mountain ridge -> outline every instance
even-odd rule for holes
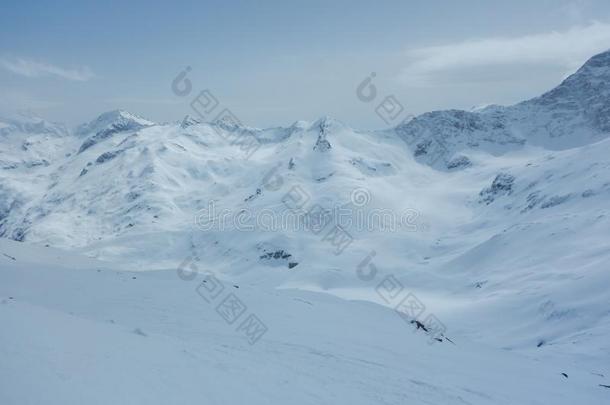
[[[126,112],[113,112],[93,122],[82,136],[57,136],[46,133],[12,133],[0,142],[0,237],[53,248],[62,248],[111,263],[114,270],[144,271],[159,270],[176,280],[176,268],[191,260],[201,272],[210,272],[257,292],[259,287],[330,295],[395,312],[397,303],[379,296],[382,281],[391,280],[446,325],[459,349],[465,340],[565,365],[578,363],[585,372],[601,372],[607,363],[610,320],[607,264],[610,260],[610,144],[602,118],[607,104],[606,85],[607,57],[597,58],[557,88],[537,98],[508,107],[490,106],[478,112],[451,110],[426,113],[397,128],[378,131],[355,131],[332,117],[267,129],[218,125],[189,120],[159,125]],[[255,153],[247,156],[233,141],[239,136],[253,136],[260,142]],[[443,350],[454,350],[450,343],[441,342]]]

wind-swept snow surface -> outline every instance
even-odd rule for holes
[[[14,260],[3,255],[0,276],[0,349],[3,361],[0,370],[0,403],[38,404],[43,403],[73,404],[260,403],[328,404],[419,403],[452,404],[458,403],[487,404],[605,403],[608,392],[596,385],[605,379],[567,361],[553,360],[544,361],[457,337],[453,343],[430,344],[422,330],[415,331],[391,310],[377,305],[342,300],[329,295],[295,290],[276,290],[241,282],[236,289],[232,279],[221,279],[251,310],[262,316],[269,330],[257,344],[250,346],[244,334],[225,322],[212,303],[207,303],[195,290],[204,277],[187,281],[179,278],[173,270],[141,273],[117,272],[101,263],[83,260],[49,248],[35,248],[4,240],[0,244],[0,251],[12,253]]]
[[[73,132],[33,116],[0,119],[0,403],[160,403],[433,404],[610,404],[610,237],[610,52],[598,55],[549,93],[513,106],[491,106],[475,112],[451,110],[424,114],[396,128],[362,133],[330,117],[269,129],[201,122],[193,116],[176,123],[158,124],[124,111],[110,111]],[[229,139],[239,136],[255,138],[259,148],[247,159]]]

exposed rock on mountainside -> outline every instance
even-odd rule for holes
[[[83,143],[79,149],[78,153],[81,153],[92,146],[120,132],[135,131],[150,126],[154,125],[154,123],[127,112],[120,110],[115,110],[100,115],[96,120],[81,126],[76,130],[76,135],[88,137]]]
[[[539,97],[534,98],[509,107],[491,106],[479,111],[470,112],[457,110],[437,111],[424,114],[396,128],[396,133],[412,146],[416,159],[442,169],[456,152],[467,149],[478,149],[494,154],[501,154],[520,147],[527,143],[555,150],[560,150],[588,144],[606,138],[610,132],[610,51],[591,57],[576,73],[567,78],[557,87]]]

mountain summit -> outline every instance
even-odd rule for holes
[[[78,128],[76,136],[57,136],[48,124],[33,120],[8,123],[0,136],[0,238],[0,261],[0,313],[11,318],[0,324],[0,347],[10,347],[6,353],[29,353],[19,391],[27,392],[36,363],[56,365],[59,347],[71,355],[85,342],[103,335],[108,355],[74,357],[77,367],[60,375],[54,367],[52,385],[82,374],[82,361],[110,362],[118,372],[88,375],[84,382],[99,381],[101,375],[120,375],[112,388],[122,381],[125,363],[141,366],[147,357],[138,348],[166,356],[144,367],[162,371],[154,381],[168,381],[160,364],[195,372],[193,380],[203,381],[220,369],[245,370],[243,376],[255,390],[269,375],[252,373],[264,361],[274,363],[278,381],[293,380],[285,396],[291,399],[309,377],[324,382],[356,371],[359,378],[329,402],[354,403],[352,393],[375,382],[362,403],[605,403],[609,351],[610,253],[610,143],[608,127],[608,53],[596,56],[552,91],[510,107],[492,106],[476,111],[447,110],[425,113],[398,127],[381,131],[356,131],[329,117],[278,128],[259,129],[226,123],[204,123],[188,117],[180,122],[157,124],[122,110],[108,112]],[[249,351],[239,332],[254,312],[270,329],[265,342]],[[220,308],[230,297],[247,297],[247,312],[229,328]],[[82,260],[70,262],[54,248],[70,249],[110,264],[85,266]],[[27,403],[1,399],[17,363],[12,356],[6,373],[0,365],[0,403]],[[69,334],[38,337],[37,331],[56,332],[68,324],[73,332],[93,329],[90,335]],[[201,386],[167,383],[167,394],[174,399],[179,387],[193,388],[193,398],[201,394]],[[138,368],[130,385],[151,387]],[[207,287],[219,288],[223,294],[213,304]],[[320,403],[319,385],[304,403]],[[117,346],[130,361],[117,363]],[[252,154],[240,143],[255,140]],[[234,358],[237,362],[225,367],[213,367]],[[35,376],[50,380],[47,368]],[[46,346],[48,357],[37,360]],[[2,338],[20,330],[11,341]],[[328,378],[318,375],[330,367]]]
[[[155,123],[132,113],[122,110],[113,110],[100,114],[94,121],[80,125],[75,131],[78,136],[85,136],[101,132],[107,130],[126,130],[145,127],[154,125]]]
[[[444,170],[451,166],[456,154],[465,150],[479,150],[498,155],[529,144],[553,150],[561,150],[588,144],[607,138],[610,134],[610,50],[591,58],[575,73],[566,78],[559,86],[540,96],[508,107],[494,105],[480,110],[472,111],[451,110],[426,113],[395,128],[395,133],[411,146],[415,157],[420,161]]]
[[[217,123],[202,123],[189,117],[178,123],[158,124],[123,110],[110,111],[79,127],[75,136],[50,136],[64,131],[37,118],[22,118],[22,122],[6,121],[0,132],[22,134],[8,138],[0,152],[2,168],[3,212],[0,222],[0,234],[17,239],[52,242],[60,246],[87,245],[92,242],[157,228],[182,232],[185,223],[212,198],[234,207],[268,201],[261,183],[274,166],[293,182],[312,183],[312,189],[330,187],[324,201],[334,201],[344,188],[364,181],[389,182],[400,173],[420,173],[429,166],[444,172],[478,170],[508,153],[529,152],[533,147],[552,152],[582,147],[610,136],[610,51],[595,56],[554,89],[538,97],[508,107],[492,106],[476,111],[447,110],[425,113],[391,130],[374,132],[356,131],[331,117],[323,117],[312,123],[298,122],[289,127],[261,129]],[[246,159],[235,137],[256,138],[257,151],[250,160]],[[94,227],[90,221],[101,221],[112,226]],[[27,186],[28,182],[43,185],[35,191]],[[486,196],[486,201],[495,201],[495,196]]]
[[[591,58],[575,73],[566,78],[560,85],[539,97],[521,103],[511,108],[516,120],[523,121],[531,121],[539,124],[533,128],[523,124],[522,128],[530,139],[534,139],[548,147],[559,149],[586,144],[606,137],[610,132],[610,51],[606,51]]]
[[[134,131],[155,125],[156,124],[136,115],[122,110],[114,110],[102,114],[95,120],[81,126],[76,129],[76,135],[87,138],[80,147],[79,152],[80,153],[101,141],[108,138],[117,133],[121,132]]]

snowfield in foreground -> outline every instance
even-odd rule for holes
[[[432,111],[388,130],[361,132],[329,117],[284,127],[259,129],[187,118],[181,122],[158,124],[124,111],[110,111],[73,131],[30,115],[0,120],[0,404],[152,404],[185,403],[238,404],[610,404],[610,60],[608,52],[595,56],[559,86],[539,97],[509,107],[491,106],[478,111]],[[228,140],[237,136],[256,140],[259,147],[248,159]]]
[[[116,271],[101,264],[50,248],[36,248],[4,240],[0,242],[2,270],[0,274],[0,350],[3,361],[0,370],[0,404],[32,404],[47,403],[78,404],[257,403],[331,404],[342,403],[365,404],[433,403],[438,404],[542,404],[607,403],[609,392],[597,385],[608,380],[591,372],[601,370],[557,360],[545,361],[459,338],[449,342],[430,344],[428,336],[382,306],[339,299],[329,295],[295,290],[267,289],[241,282],[236,289],[232,279],[220,281],[248,306],[247,311],[260,315],[269,329],[260,341],[251,346],[244,334],[227,324],[218,312],[196,292],[204,276],[186,282],[175,271],[135,272]]]

